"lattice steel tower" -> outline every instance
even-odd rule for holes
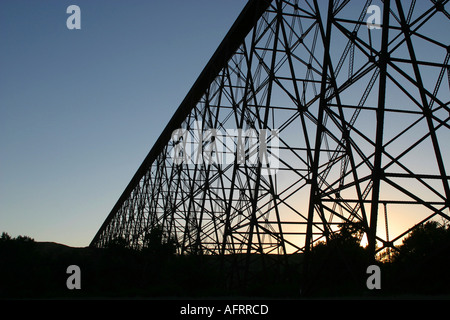
[[[250,0],[179,107],[92,241],[91,246],[102,247],[114,239],[123,239],[134,249],[144,245],[152,228],[162,228],[164,238],[176,241],[178,254],[233,255],[249,263],[249,257],[259,253],[270,264],[288,263],[282,257],[296,253],[307,253],[317,241],[324,241],[337,230],[338,223],[351,224],[360,228],[373,255],[392,247],[414,227],[432,219],[449,220],[450,192],[449,182],[450,158],[450,82],[448,33],[450,25],[447,1],[386,0],[382,1],[316,0]],[[249,134],[257,132],[257,141]]]

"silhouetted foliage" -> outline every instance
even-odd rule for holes
[[[27,236],[24,236],[20,235],[15,238],[12,238],[8,233],[4,232],[2,232],[2,234],[0,238],[0,246],[3,248],[9,246],[14,246],[18,247],[23,246],[32,246],[35,240]]]
[[[129,249],[128,243],[126,239],[119,237],[112,239],[109,243],[108,241],[106,248],[112,250],[125,250]]]
[[[430,221],[417,227],[404,239],[402,244],[394,254],[390,267],[389,281],[386,281],[389,285],[388,289],[393,292],[404,293],[431,294],[446,294],[450,293],[450,276],[448,270],[450,270],[450,229],[448,225],[442,224],[442,225],[435,221]]]
[[[150,255],[165,256],[171,255],[175,254],[176,250],[176,244],[174,240],[169,237],[164,237],[164,232],[161,226],[157,225],[150,230],[146,235],[144,240],[144,244],[142,250],[145,253]]]
[[[297,296],[302,282],[303,254],[290,256],[288,266],[274,264],[270,267],[260,254],[252,256],[249,271],[250,277],[244,287],[236,286],[239,280],[226,270],[238,261],[245,261],[245,257],[240,255],[226,257],[224,261],[225,269],[220,269],[221,257],[205,255],[175,255],[175,242],[164,236],[161,228],[156,227],[145,239],[143,247],[138,249],[129,248],[127,241],[121,238],[112,241],[107,248],[73,248],[54,243],[39,243],[26,236],[11,237],[5,232],[0,235],[0,298],[58,298],[91,297],[105,298],[120,297],[198,297],[234,295],[245,296],[287,297]],[[450,227],[431,222],[417,228],[407,236],[390,262],[378,263],[382,268],[382,294],[387,296],[398,294],[450,294]],[[375,293],[366,289],[367,267],[374,262],[366,250],[360,243],[362,227],[358,225],[342,225],[338,231],[330,235],[327,242],[317,243],[312,249],[308,280],[311,285],[307,294],[320,297],[357,297]],[[68,290],[66,286],[68,276],[66,272],[68,265],[78,265],[81,270],[81,290]]]
[[[0,238],[0,296],[6,295],[9,291],[14,294],[20,294],[18,287],[23,286],[24,293],[31,292],[36,288],[33,285],[33,264],[36,259],[35,248],[35,244],[34,240],[26,236],[19,236],[14,238],[5,232],[3,232]]]
[[[365,248],[361,247],[360,242],[362,233],[362,229],[359,224],[341,224],[337,232],[331,234],[326,242],[319,242],[312,248],[310,272],[315,276],[310,282],[314,284],[313,288],[308,288],[310,294],[324,296],[347,295],[356,295],[361,293],[365,288],[366,271],[367,267],[370,263],[370,256]]]
[[[431,221],[421,225],[415,229],[403,240],[403,244],[399,247],[399,251],[394,254],[393,258],[395,262],[404,262],[409,263],[420,262],[431,257],[436,254],[436,249],[444,249],[450,245],[450,229],[448,226],[442,225],[435,221]]]
[[[127,241],[121,237],[110,242],[106,248],[73,248],[53,243],[36,243],[28,237],[11,238],[7,233],[3,233],[0,238],[0,298],[41,298],[94,297],[107,298],[125,297],[129,298],[140,297],[167,296],[171,297],[182,296],[207,296],[218,290],[220,281],[217,269],[211,268],[211,264],[201,256],[175,255],[175,244],[173,240],[164,238],[160,229],[156,228],[149,233],[145,246],[138,249],[129,248]],[[78,265],[81,270],[81,290],[69,290],[66,286],[66,281],[69,275],[65,272],[70,265]],[[219,289],[222,294],[225,292]]]

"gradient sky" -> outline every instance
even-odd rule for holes
[[[0,232],[8,232],[11,236],[26,235],[38,241],[51,241],[73,246],[87,246],[163,129],[244,6],[246,0],[174,0],[170,1],[128,0],[0,0]],[[81,10],[81,30],[67,30],[67,6],[77,4]]]

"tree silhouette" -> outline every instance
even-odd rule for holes
[[[435,221],[430,221],[417,227],[403,240],[403,244],[399,247],[399,251],[394,256],[394,261],[401,261],[409,263],[418,262],[428,258],[436,254],[436,250],[441,250],[450,245],[450,229],[447,225],[442,225]]]
[[[390,283],[393,291],[405,293],[436,294],[446,294],[450,293],[450,276],[448,271],[450,268],[450,229],[448,225],[440,224],[435,221],[430,221],[414,229],[403,241],[402,245],[398,247],[399,250],[394,254],[391,267]]]
[[[330,235],[326,242],[319,242],[312,248],[311,255],[311,273],[315,273],[314,284],[314,288],[311,294],[316,295],[330,295],[359,294],[365,287],[366,269],[370,261],[370,254],[360,245],[360,241],[363,231],[361,224],[343,224],[339,226],[339,230]]]
[[[146,235],[144,241],[144,245],[142,251],[147,254],[159,256],[167,256],[175,254],[176,249],[176,245],[174,240],[169,237],[164,237],[163,227],[157,225],[150,230]]]

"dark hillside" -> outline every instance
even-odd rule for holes
[[[318,243],[312,250],[308,276],[302,279],[304,258],[302,254],[288,256],[268,255],[240,255],[214,256],[188,255],[180,256],[155,242],[150,249],[132,250],[118,242],[106,249],[90,248],[75,248],[52,242],[37,242],[27,237],[18,237],[13,239],[4,233],[0,238],[0,299],[96,299],[123,298],[130,299],[153,298],[250,297],[281,298],[333,298],[352,297],[356,298],[385,297],[449,297],[450,290],[450,227],[428,223],[411,233],[392,255],[390,259],[375,262],[381,269],[381,290],[369,290],[366,286],[367,266],[374,263],[367,255],[366,249],[360,247],[356,237],[351,233],[342,232],[325,243]],[[81,271],[80,277],[81,289],[68,289],[66,282],[73,275],[66,270],[71,265],[77,265]]]

